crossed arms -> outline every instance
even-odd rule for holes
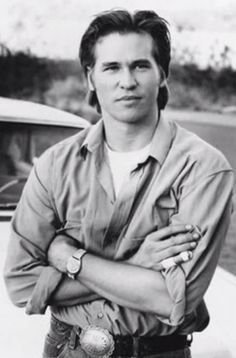
[[[60,272],[65,272],[65,263],[67,259],[75,250],[74,245],[58,238],[58,247],[63,244],[65,249],[59,249],[66,255],[61,258],[55,252],[56,248],[51,241],[55,235],[55,212],[48,197],[48,193],[33,171],[30,178],[12,224],[12,234],[6,266],[5,276],[9,294],[15,304],[21,307],[32,303],[32,299],[38,296],[45,304],[41,308],[27,309],[33,313],[43,313],[48,302],[52,305],[69,305],[91,301],[100,297],[104,297],[120,305],[142,311],[155,313],[161,317],[170,317],[170,324],[176,325],[199,304],[208,286],[216,267],[221,247],[228,227],[231,210],[231,201],[233,178],[231,171],[223,171],[206,177],[200,182],[185,191],[179,203],[178,213],[172,216],[169,227],[151,234],[147,237],[137,253],[127,262],[116,262],[107,260],[89,253],[83,257],[83,266],[80,274],[76,282],[64,277]],[[174,256],[190,247],[191,241],[198,241],[198,245],[194,249],[193,258],[189,261],[178,265],[166,271],[164,276],[161,272],[161,261],[167,257]],[[183,223],[198,225],[201,230],[202,236],[199,240],[194,238],[184,227]],[[176,315],[173,319],[173,312],[183,310]]]
[[[50,300],[50,305],[70,305],[73,299],[73,303],[81,303],[81,301],[94,299],[94,292],[103,297],[122,306],[134,309],[140,311],[155,313],[167,317],[170,315],[172,304],[166,288],[165,281],[160,273],[163,270],[162,261],[167,258],[173,256],[176,264],[183,263],[183,258],[178,254],[187,250],[193,250],[197,245],[200,236],[196,231],[188,232],[192,229],[191,225],[176,225],[161,229],[147,236],[144,242],[136,254],[128,260],[122,262],[112,261],[90,254],[84,255],[82,269],[76,283],[66,280],[60,285]],[[63,236],[59,236],[52,243],[48,251],[48,257],[49,263],[60,271],[66,274],[66,263],[68,259],[76,250],[76,246],[75,241]]]

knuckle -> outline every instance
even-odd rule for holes
[[[184,236],[180,234],[176,236],[175,240],[177,245],[181,244],[183,242],[184,238]]]
[[[181,234],[183,235],[179,235],[179,243],[182,244],[186,243],[191,239],[191,235],[187,234]]]
[[[145,242],[151,240],[154,235],[154,233],[151,233],[147,235],[145,239]]]
[[[192,240],[192,235],[189,233],[187,233],[186,236],[186,241]]]
[[[189,249],[190,246],[191,248],[190,243],[186,243],[186,244],[181,245],[181,250],[179,251],[184,251]]]
[[[191,238],[187,235],[184,235],[182,239],[182,243],[184,244],[188,244],[190,239]]]
[[[180,244],[185,244],[189,242],[189,237],[186,235],[182,235],[181,237]]]
[[[157,232],[153,232],[155,233],[152,233],[147,236],[145,241],[149,242],[147,243],[152,243],[154,241],[159,238],[159,233]]]
[[[193,248],[189,242],[188,244],[187,244],[184,246],[182,251],[192,250]]]
[[[164,237],[165,237],[167,230],[167,228],[164,228],[160,229],[156,232],[155,239],[156,240],[160,240]]]

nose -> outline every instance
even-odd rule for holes
[[[120,75],[119,83],[121,88],[128,89],[132,89],[136,87],[137,86],[137,82],[135,77],[131,70],[129,69],[124,69]]]

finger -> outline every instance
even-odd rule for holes
[[[155,253],[159,260],[160,261],[166,259],[170,257],[173,257],[180,254],[182,252],[187,251],[191,251],[195,249],[197,245],[197,243],[195,242],[190,242],[180,245],[172,246],[160,251],[161,250],[157,250]]]
[[[200,235],[198,233],[194,232],[188,233],[190,232],[182,234],[180,234],[171,237],[170,240],[166,239],[165,241],[169,241],[172,242],[173,245],[177,245],[193,241],[197,243],[200,238]]]
[[[198,234],[194,233],[187,233],[183,234],[179,234],[175,236],[169,237],[171,238],[167,238],[164,240],[160,240],[162,241],[158,243],[160,249],[160,244],[162,250],[168,248],[173,247],[177,245],[181,245],[186,243],[197,242],[200,238],[200,236]],[[194,245],[193,246],[194,248]]]
[[[162,240],[175,235],[182,233],[186,233],[192,230],[193,226],[194,225],[187,225],[182,224],[178,225],[173,225],[165,227],[154,232],[148,235],[148,238],[154,241],[157,241]]]
[[[203,235],[201,230],[199,226],[195,225],[194,230],[193,236],[195,237],[199,236],[197,237],[202,238]]]
[[[192,258],[193,255],[191,251],[187,251],[183,252],[177,256],[173,257],[170,257],[162,261],[161,260],[161,264],[164,270],[169,268],[188,261]]]

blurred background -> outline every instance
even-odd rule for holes
[[[98,115],[86,102],[87,87],[78,60],[78,52],[81,36],[96,13],[113,8],[124,8],[129,10],[142,9],[152,9],[169,22],[172,39],[172,58],[170,76],[168,80],[171,94],[165,115],[176,120],[208,141],[222,151],[236,171],[236,4],[235,0],[194,1],[182,0],[24,0],[0,0],[0,97],[26,100],[49,105],[82,116],[92,123],[97,121]],[[213,290],[209,290],[208,299],[212,318],[211,329],[201,336],[202,341],[196,340],[194,350],[196,358],[231,358],[236,357],[235,329],[236,313],[233,309],[236,297],[236,209],[221,255],[219,265],[227,271],[219,281],[219,272],[211,286]],[[8,358],[19,357],[40,357],[43,339],[48,323],[43,317],[25,317],[23,310],[19,310],[11,305],[6,293],[2,277],[0,281],[1,322],[5,322],[0,329],[0,356]],[[3,226],[1,222],[1,239],[0,262],[3,266],[7,242]],[[30,342],[25,340],[26,332],[31,332]],[[9,222],[4,226],[9,231]],[[0,105],[0,119],[2,114]],[[14,337],[14,344],[10,343]]]
[[[86,87],[77,58],[80,39],[83,32],[95,14],[101,11],[115,7],[123,7],[131,10],[140,9],[152,9],[168,20],[172,37],[172,59],[171,74],[169,80],[171,95],[169,107],[180,109],[190,109],[196,111],[233,112],[236,108],[236,3],[232,0],[216,0],[212,3],[202,0],[195,1],[181,0],[176,1],[166,0],[152,1],[128,0],[92,0],[45,0],[41,1],[33,0],[1,0],[0,7],[0,96],[21,98],[51,105],[85,116],[92,121],[96,120],[96,115],[84,102]]]
[[[79,115],[94,123],[98,118],[97,113],[86,103],[86,84],[78,60],[78,53],[79,45],[82,34],[95,14],[101,11],[117,7],[131,10],[140,9],[153,9],[169,22],[172,36],[172,59],[169,83],[171,93],[168,109],[173,110],[187,111],[188,116],[204,119],[215,114],[222,114],[217,117],[223,125],[230,119],[231,123],[235,121],[236,103],[236,3],[232,0],[216,0],[212,3],[202,0],[195,1],[181,0],[176,1],[166,0],[102,0],[41,0],[1,0],[0,5],[0,96],[29,100],[50,105]],[[235,240],[236,226],[227,237],[227,243],[223,251],[220,264],[236,275],[236,245]],[[220,148],[226,145],[228,135],[234,135],[228,127],[228,133],[218,139]],[[226,147],[227,151],[231,151],[230,155],[233,159],[233,149]]]

